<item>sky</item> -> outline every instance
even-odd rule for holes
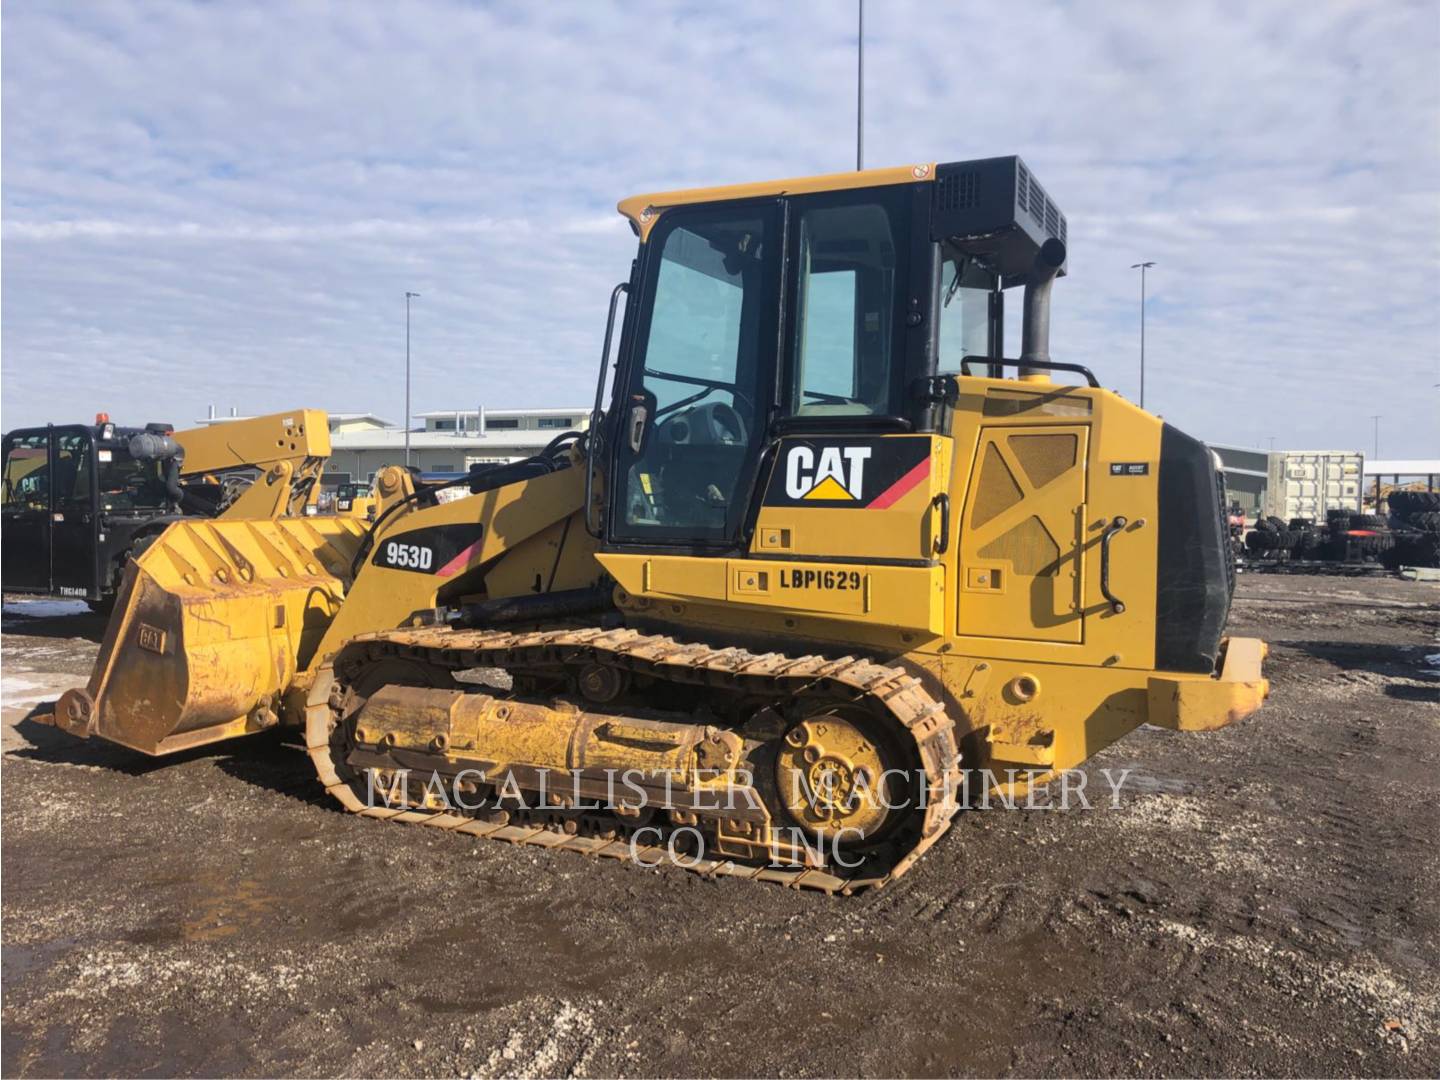
[[[413,410],[578,405],[592,398],[609,290],[627,275],[636,242],[613,205],[631,193],[846,170],[855,164],[855,4],[847,1],[702,3],[138,2],[7,0],[2,11],[3,127],[0,131],[0,423],[75,422],[103,409],[122,424],[164,420],[186,427],[212,406],[245,414],[304,406],[404,416],[405,290],[412,291]],[[865,162],[872,167],[1019,153],[1069,218],[1070,274],[1055,287],[1052,355],[1091,366],[1104,384],[1134,400],[1139,388],[1139,281],[1130,264],[1149,259],[1145,405],[1208,442],[1283,448],[1373,448],[1378,413],[1381,457],[1440,457],[1440,4],[1424,0],[1079,3],[867,0]]]

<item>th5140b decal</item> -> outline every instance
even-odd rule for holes
[[[893,505],[899,498],[928,479],[931,463],[931,440],[924,436],[815,438],[787,438],[782,441],[764,496],[765,506],[794,506],[883,509]]]

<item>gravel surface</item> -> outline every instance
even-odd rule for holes
[[[1273,697],[1258,716],[1220,732],[1184,735],[1144,728],[1089,762],[1091,810],[966,812],[910,874],[884,891],[847,899],[609,863],[347,817],[316,785],[306,757],[279,738],[263,737],[155,762],[110,746],[76,742],[26,717],[87,674],[103,625],[96,617],[6,605],[3,632],[3,1072],[7,1075],[821,1075],[1157,1074],[1440,1075],[1440,586],[1381,578],[1305,578],[1242,576],[1231,631],[1268,639]],[[1131,770],[1114,806],[1100,770]]]

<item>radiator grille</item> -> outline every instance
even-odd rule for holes
[[[971,517],[971,528],[979,528],[1010,507],[1019,502],[1022,497],[1021,489],[994,444],[990,442],[986,448],[973,505]]]
[[[1039,518],[1032,515],[978,551],[979,557],[989,560],[1009,560],[1016,574],[1035,577],[1052,576],[1057,573],[1060,553],[1059,546]]]
[[[1010,438],[1007,443],[1035,489],[1041,488],[1065,472],[1075,464],[1078,450],[1078,437],[1072,434],[1054,434],[1050,435],[1017,435]]]

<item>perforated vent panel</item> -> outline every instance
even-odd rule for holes
[[[1015,435],[1009,441],[1009,446],[1034,488],[1039,489],[1055,479],[1075,464],[1078,447],[1078,437],[1070,434],[1049,435]]]
[[[986,446],[974,500],[971,519],[971,529],[979,528],[1022,499],[1022,491],[1008,467],[993,443]]]
[[[977,554],[984,559],[1009,560],[1015,573],[1033,577],[1052,577],[1057,573],[1060,551],[1059,546],[1039,518],[1032,515],[980,549]]]
[[[978,172],[972,169],[953,172],[938,178],[937,207],[944,211],[956,211],[969,209],[978,205],[980,178]]]
[[[1037,182],[1022,171],[1017,180],[1017,205],[1028,212],[1035,222],[1046,235],[1065,239],[1065,218]]]

